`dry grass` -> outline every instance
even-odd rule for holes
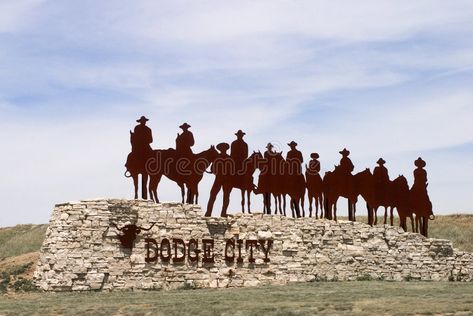
[[[19,225],[12,227],[0,228],[0,260],[10,257],[37,251],[39,250],[44,239],[46,230],[48,225],[44,224],[42,225]]]

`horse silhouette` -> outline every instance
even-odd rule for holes
[[[345,197],[348,201],[348,219],[351,221],[355,221],[356,204],[359,194],[355,186],[355,179],[353,175],[342,172],[339,166],[335,166],[334,172],[326,172],[323,179],[323,186],[324,200],[325,214],[327,219],[332,219],[337,220],[337,202],[340,197]]]
[[[181,190],[182,203],[197,204],[199,194],[198,189],[198,185],[202,178],[205,171],[216,158],[218,153],[213,145],[210,148],[197,154],[192,154],[186,157],[182,157],[175,149],[159,150],[154,150],[153,155],[148,164],[148,168],[151,170],[150,175],[150,190],[152,197],[155,202],[160,203],[157,192],[158,186],[162,176],[164,175],[171,180],[177,183]],[[185,201],[186,192],[187,188],[187,196]]]
[[[247,196],[247,207],[248,213],[251,213],[251,202],[250,198],[251,194],[256,187],[253,182],[253,174],[257,168],[259,163],[263,162],[263,157],[261,152],[256,152],[254,151],[251,156],[244,160],[242,164],[242,168],[238,171],[235,169],[234,160],[230,160],[233,164],[225,169],[227,170],[217,170],[222,168],[216,167],[215,174],[216,172],[216,177],[214,185],[212,188],[205,216],[211,216],[214,201],[218,192],[222,189],[223,191],[223,201],[221,215],[223,217],[227,216],[227,210],[229,205],[231,192],[233,188],[240,189],[242,198],[241,203],[243,214],[245,211],[245,193]],[[214,164],[218,162],[218,157]],[[228,172],[230,170],[233,172]]]
[[[126,169],[125,173],[125,177],[130,177],[133,179],[134,189],[134,198],[138,200],[138,186],[139,176],[141,173],[142,185],[142,198],[147,200],[148,196],[148,191],[147,187],[148,181],[148,172],[146,168],[147,161],[152,157],[152,150],[149,151],[142,148],[138,147],[139,142],[136,138],[136,134],[130,131],[130,142],[132,147],[132,151],[128,154],[127,159],[125,165]]]
[[[240,189],[241,193],[241,201],[242,213],[245,213],[245,193],[247,196],[247,209],[248,213],[251,213],[251,207],[250,209],[251,202],[250,197],[252,193],[256,187],[254,183],[253,175],[257,168],[259,164],[263,161],[263,157],[261,152],[253,151],[250,157],[247,158],[243,161],[242,168],[237,174],[231,176],[227,184],[230,189],[228,194],[230,194],[232,188]]]
[[[412,209],[410,205],[409,194],[409,186],[407,180],[404,176],[400,175],[397,178],[390,182],[389,187],[389,204],[391,208],[390,211],[390,225],[393,226],[393,209],[396,208],[399,217],[400,225],[406,232],[407,230],[407,218],[409,217],[411,221],[412,231],[415,231],[414,226],[414,222]],[[385,221],[386,224],[386,218]]]

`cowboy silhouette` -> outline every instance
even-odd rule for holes
[[[235,168],[236,172],[238,175],[245,174],[246,170],[242,170],[243,168],[243,163],[248,156],[248,147],[247,143],[243,140],[243,136],[246,134],[242,130],[238,130],[235,134],[237,137],[237,139],[231,143],[231,151],[230,155],[233,160],[235,163]]]
[[[212,212],[214,203],[218,193],[219,193],[220,189],[224,188],[224,198],[222,212],[221,216],[226,216],[226,212],[224,213],[223,211],[229,203],[229,192],[227,192],[227,189],[232,189],[228,185],[228,162],[231,162],[231,157],[226,153],[230,147],[228,143],[221,143],[216,146],[216,148],[219,152],[216,159],[212,164],[211,169],[211,173],[215,174],[215,179],[212,187],[210,193],[210,195],[205,216],[210,217]]]
[[[185,123],[180,126],[179,126],[183,131],[181,134],[177,133],[176,144],[176,151],[184,155],[190,155],[192,154],[192,150],[191,148],[194,144],[194,138],[192,133],[188,130],[191,126],[189,124]]]
[[[385,162],[384,158],[379,158],[377,162],[378,166],[375,167],[373,171],[374,191],[375,202],[374,204],[378,206],[384,206],[385,212],[384,222],[386,225],[387,217],[387,210],[389,202],[388,200],[390,180],[387,168],[384,166]],[[377,206],[375,210],[376,212]]]
[[[427,190],[428,182],[427,177],[427,173],[425,169],[426,163],[423,159],[419,157],[415,162],[415,166],[417,167],[414,171],[414,182],[412,187],[410,191],[410,205],[416,215],[416,233],[420,228],[420,233],[427,237],[428,235],[428,220],[433,219],[432,204],[429,198]]]
[[[312,158],[309,163],[309,166],[307,170],[307,174],[314,175],[315,175],[319,174],[320,170],[320,163],[318,159],[319,158],[319,154],[317,153],[311,153],[310,157]]]
[[[141,116],[141,118],[135,121],[141,124],[135,126],[133,133],[129,132],[132,134],[131,142],[132,144],[132,151],[140,154],[144,154],[148,153],[152,151],[152,149],[150,145],[153,141],[152,132],[150,128],[145,124],[149,120],[144,116]]]
[[[339,152],[342,156],[341,160],[340,161],[340,171],[341,171],[345,174],[352,174],[350,173],[354,170],[354,166],[352,162],[348,157],[350,153],[345,147],[343,150]]]
[[[302,168],[303,158],[302,154],[299,150],[295,149],[298,144],[294,141],[293,141],[287,145],[292,149],[287,153],[286,159],[289,163],[290,168],[289,172],[293,174],[289,174],[291,175],[302,175]]]
[[[417,168],[414,171],[414,180],[413,189],[419,190],[422,191],[426,190],[428,182],[427,177],[427,173],[425,169],[422,169],[426,166],[426,162],[423,159],[419,157],[414,163]]]
[[[379,158],[377,162],[378,166],[375,167],[373,171],[373,176],[376,184],[379,184],[384,185],[388,183],[389,183],[389,176],[387,168],[383,166],[386,162],[383,158]]]
[[[141,173],[142,181],[142,198],[147,200],[147,193],[148,171],[146,168],[146,164],[148,160],[152,155],[153,151],[150,145],[153,141],[151,129],[145,125],[148,120],[144,115],[140,119],[136,120],[140,124],[135,127],[133,132],[130,131],[130,140],[132,148],[131,152],[128,156],[125,166],[127,170],[124,176],[133,178],[135,193],[135,199],[138,199],[138,177]]]

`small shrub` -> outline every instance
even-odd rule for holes
[[[33,262],[29,262],[29,263],[24,264],[10,268],[7,272],[9,274],[15,276],[25,273],[33,264]]]
[[[4,293],[7,291],[8,285],[9,284],[11,279],[9,274],[5,272],[1,272],[0,275],[0,293]]]
[[[371,281],[373,280],[372,276],[368,274],[364,274],[364,275],[359,276],[355,279],[358,281]]]
[[[32,280],[20,278],[21,279],[16,280],[11,286],[12,289],[18,292],[32,292],[37,291],[37,288],[32,281]]]

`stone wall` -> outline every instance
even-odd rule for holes
[[[54,208],[35,274],[35,282],[42,289],[51,291],[133,289],[157,289],[215,287],[237,287],[323,280],[349,280],[372,279],[398,280],[473,281],[473,254],[456,251],[449,240],[428,239],[418,234],[403,232],[401,228],[386,226],[371,227],[358,222],[319,220],[312,218],[295,219],[280,216],[238,214],[224,218],[205,218],[199,206],[176,203],[155,204],[147,201],[110,199],[106,200],[92,200],[59,204]],[[141,230],[134,241],[132,249],[123,248],[119,237],[122,233],[117,229],[129,224],[148,228],[155,223],[149,231]],[[186,251],[178,241],[174,248],[174,239],[183,239]],[[158,249],[165,238],[171,243],[163,243],[162,249]],[[146,257],[158,260],[146,263]],[[250,253],[252,249],[254,262],[250,262]]]

